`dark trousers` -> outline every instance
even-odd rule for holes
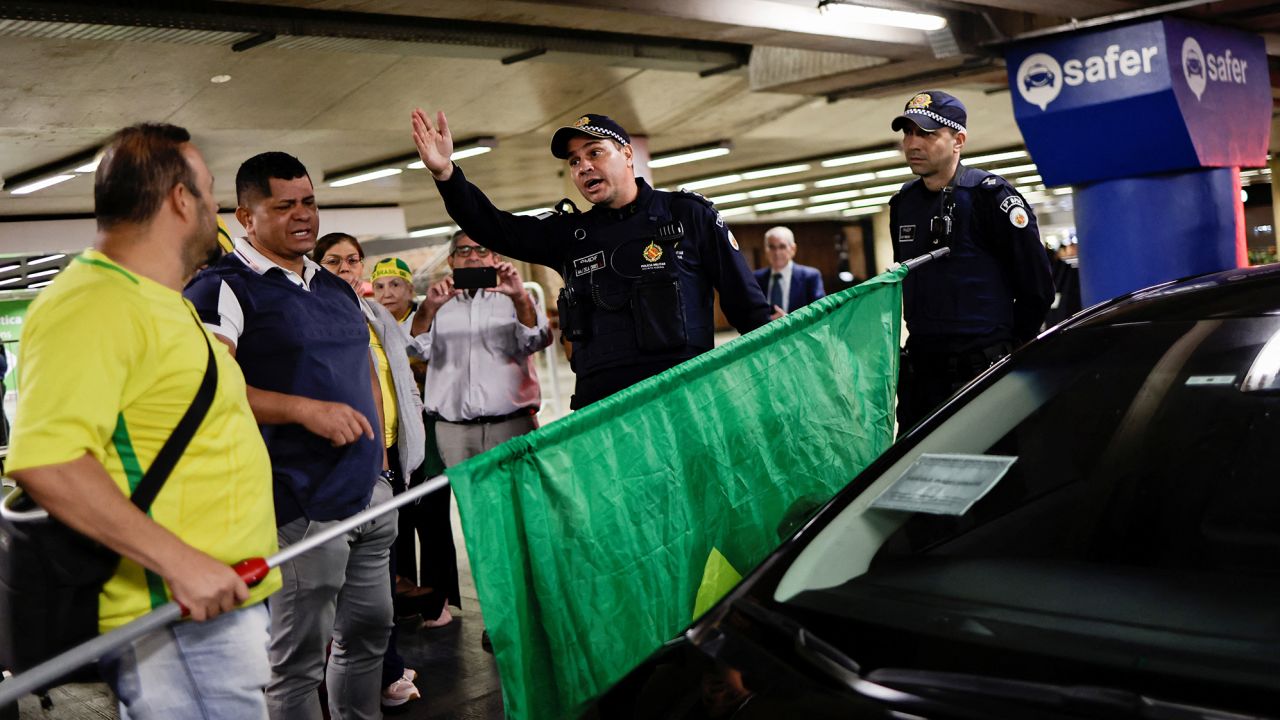
[[[418,502],[400,508],[399,531],[396,548],[397,556],[404,558],[398,573],[420,586],[434,589],[433,598],[442,598],[442,604],[428,620],[438,616],[445,603],[461,608],[460,591],[456,550],[451,523],[451,489],[447,486],[427,495]],[[426,419],[425,424],[427,441],[426,456],[423,465],[410,476],[410,484],[415,486],[442,472],[444,468],[436,446],[434,420]],[[421,559],[416,568],[413,559],[416,555],[415,535],[421,547]],[[424,616],[430,612],[424,609]]]
[[[935,410],[954,393],[999,360],[1012,351],[1012,344],[1007,341],[999,341],[977,349],[949,352],[923,351],[909,343],[902,352],[899,372],[897,417],[900,436]]]

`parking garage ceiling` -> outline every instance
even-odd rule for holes
[[[820,159],[893,146],[889,120],[914,90],[939,86],[961,95],[970,108],[970,154],[1020,146],[1000,54],[1001,43],[1029,33],[1161,11],[1264,33],[1273,65],[1280,54],[1280,7],[1244,0],[1164,5],[1107,0],[1075,2],[1002,0],[895,2],[865,1],[870,6],[945,16],[946,29],[929,31],[841,21],[831,7],[820,13],[817,0],[580,0],[285,0],[115,3],[0,2],[0,177],[14,178],[93,150],[120,126],[140,121],[165,121],[190,128],[216,176],[219,203],[234,207],[233,176],[241,160],[259,152],[279,149],[299,156],[316,178],[414,152],[408,120],[413,107],[446,111],[456,138],[492,137],[494,151],[459,163],[499,206],[515,209],[545,206],[572,192],[546,147],[552,130],[588,111],[608,114],[648,142],[651,154],[722,140],[732,140],[733,152],[711,160],[653,171],[658,186],[810,159],[813,180],[833,175]],[[411,228],[448,221],[425,171],[407,170],[393,177],[337,188],[319,184],[318,197],[323,206],[401,205]],[[92,212],[91,180],[81,177],[25,196],[0,191],[0,220],[86,215]]]

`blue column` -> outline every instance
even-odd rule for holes
[[[1085,306],[1163,281],[1240,266],[1241,236],[1236,214],[1242,209],[1236,168],[1210,168],[1103,181],[1075,187],[1074,203],[1079,249],[1082,297]]]

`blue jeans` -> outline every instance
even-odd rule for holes
[[[271,675],[266,652],[269,635],[269,617],[265,604],[258,604],[232,611],[205,622],[180,622],[141,638],[117,654],[102,661],[103,674],[119,699],[120,719],[125,720],[144,720],[152,718],[171,720],[254,720],[267,718],[264,689]]]

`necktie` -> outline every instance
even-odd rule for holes
[[[782,277],[780,273],[773,273],[769,299],[772,306],[783,307],[782,288]]]

